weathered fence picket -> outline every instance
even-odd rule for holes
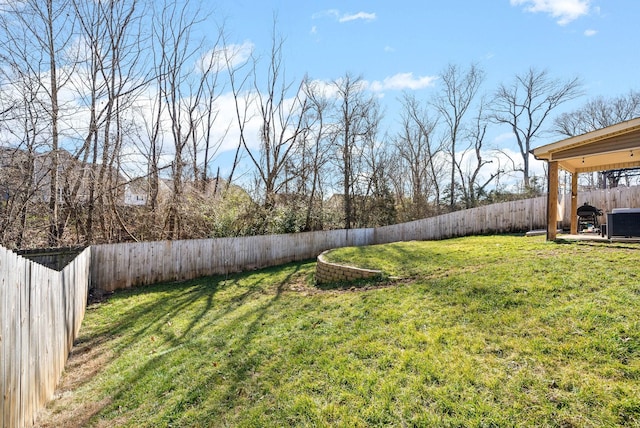
[[[90,249],[85,250],[60,272],[39,265],[0,247],[0,428],[27,427],[33,425],[38,410],[52,397],[84,315],[86,305],[91,257]]]

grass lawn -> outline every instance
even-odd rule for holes
[[[163,284],[116,293],[105,302],[90,306],[57,396],[42,415],[39,426],[223,427],[338,426],[589,427],[640,426],[640,246],[635,244],[549,243],[542,237],[491,236],[341,249],[330,253],[328,258],[367,268],[380,268],[394,279],[381,283],[320,290],[313,286],[314,261],[225,277],[212,277],[181,283]]]

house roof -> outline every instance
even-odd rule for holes
[[[640,117],[607,127],[569,138],[550,144],[533,149],[532,153],[538,160],[558,161],[559,167],[572,173],[577,173],[631,168],[640,167]]]

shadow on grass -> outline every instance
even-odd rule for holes
[[[265,318],[271,307],[279,301],[289,282],[300,270],[301,265],[297,264],[283,279],[272,286],[271,291],[265,301],[253,310],[243,313],[236,317],[227,330],[236,333],[236,340],[231,343],[225,342],[223,345],[225,353],[226,365],[233,368],[230,375],[224,376],[218,402],[226,409],[233,409],[241,403],[243,398],[243,385],[254,373],[260,363],[259,359],[248,355],[255,337],[261,334]],[[220,387],[220,374],[210,370],[209,373],[197,382],[191,385],[189,391],[169,409],[164,409],[165,418],[163,422],[169,425],[180,424],[185,411],[201,404],[202,400],[207,398],[207,394],[213,385]],[[233,299],[233,305],[226,308],[215,320],[222,319],[241,306],[257,293],[263,293],[264,289],[254,284],[249,290]],[[140,368],[134,380],[142,379],[147,372],[164,364],[162,356],[152,360]],[[196,424],[201,423],[205,425],[211,423],[210,415],[195,415]],[[192,325],[198,324],[199,319],[212,307],[208,304],[206,311],[201,311],[193,318]],[[126,384],[121,392],[115,396],[115,400],[122,398],[122,393],[126,392]],[[213,363],[212,361],[203,361],[200,370]],[[201,329],[207,329],[211,320],[206,324],[202,324]],[[244,279],[250,278],[251,274],[241,276]],[[259,283],[265,282],[261,279]]]
[[[227,351],[227,364],[235,367],[233,378],[226,377],[225,401],[232,407],[239,387],[250,375],[254,365],[250,359],[244,358],[255,335],[259,333],[265,314],[281,297],[292,278],[299,274],[306,261],[298,263],[228,276],[207,277],[183,282],[166,283],[118,292],[107,299],[113,303],[118,300],[132,301],[128,307],[92,330],[90,334],[81,334],[74,344],[68,368],[80,372],[70,375],[75,379],[62,386],[63,390],[75,390],[90,381],[105,370],[128,349],[138,346],[155,337],[162,337],[162,350],[152,355],[140,355],[140,359],[148,360],[138,366],[108,393],[110,399],[93,402],[89,413],[94,415],[93,421],[112,417],[120,412],[119,402],[153,371],[166,369],[166,365],[172,362],[170,358],[172,351],[185,347],[190,352],[207,352],[206,346],[193,343],[194,339],[202,336],[211,325],[231,316],[234,311],[239,311],[226,331],[233,329],[234,333],[242,333],[241,338],[236,334],[233,343],[220,343]],[[183,409],[197,403],[201,397],[201,393],[214,378],[213,374],[195,384],[175,405],[174,410],[163,408],[162,413],[179,418]],[[41,426],[77,426],[78,420],[58,421],[53,422],[41,421]],[[287,270],[286,276],[277,282],[268,282],[270,271],[279,272],[283,269]],[[260,295],[261,304],[245,312],[245,305]],[[182,318],[180,329],[165,328],[178,318]],[[89,307],[87,311],[98,311],[109,302]],[[165,293],[166,297],[145,300],[145,296]],[[232,293],[220,298],[220,294],[231,289]],[[175,334],[168,334],[166,330],[180,330]],[[82,412],[69,411],[77,415]],[[139,296],[141,301],[134,303]]]

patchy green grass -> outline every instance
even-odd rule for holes
[[[415,242],[335,250],[328,258],[367,268],[379,268],[400,279],[372,289],[320,291],[313,287],[313,261],[233,276],[208,278],[182,283],[165,284],[117,293],[107,301],[89,308],[58,399],[50,404],[42,426],[129,426],[133,427],[218,426],[262,427],[271,426],[435,426],[494,427],[530,426],[571,427],[640,426],[640,245],[580,243],[549,243],[540,238],[502,236],[465,238],[433,242]]]

